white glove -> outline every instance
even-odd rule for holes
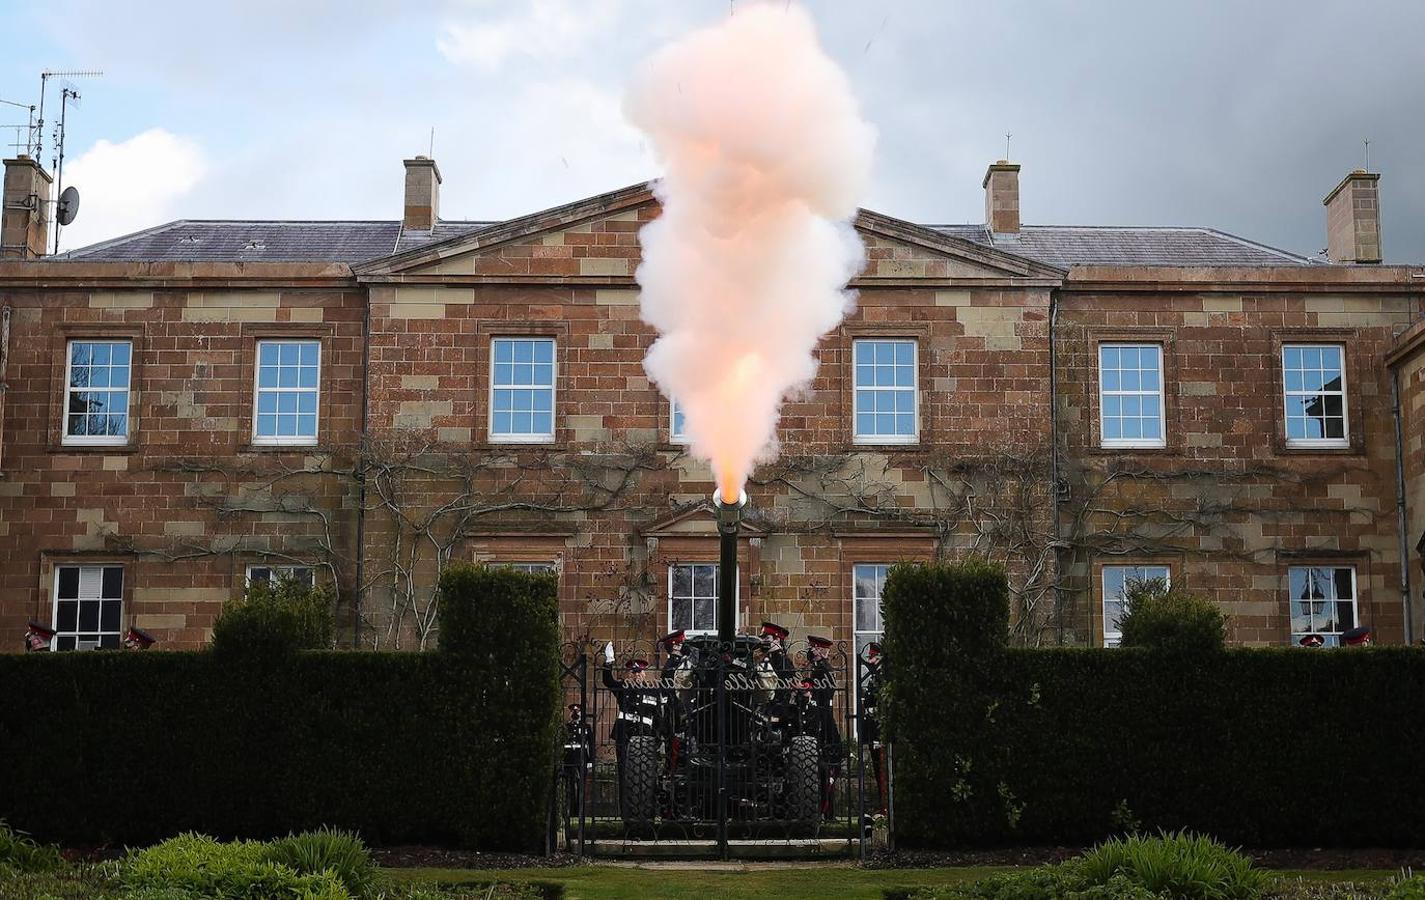
[[[611,666],[614,661],[615,656],[613,647],[611,641],[605,644],[604,653],[603,653],[606,665]]]

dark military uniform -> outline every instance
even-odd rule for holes
[[[820,750],[822,790],[821,810],[824,818],[832,819],[836,783],[839,776],[844,748],[841,735],[835,719],[836,686],[834,673],[827,659],[813,655],[808,678],[812,685],[807,699],[806,720],[817,737]],[[822,638],[809,638],[815,647],[828,648],[831,642]]]
[[[882,661],[879,645],[874,643],[867,646],[872,650],[865,658],[865,669],[861,679],[860,714],[860,726],[862,745],[868,749],[878,796],[878,811],[884,814],[887,808],[887,788],[885,764],[885,748],[882,742],[879,705],[882,682]]]
[[[664,736],[668,733],[665,711],[667,699],[661,687],[655,685],[645,686],[626,683],[614,678],[611,669],[606,665],[602,670],[603,685],[614,695],[619,709],[611,734],[615,743],[618,780],[621,791],[624,780],[624,768],[629,739],[635,736]]]
[[[564,727],[564,776],[566,780],[567,815],[573,819],[580,814],[586,775],[593,768],[593,733],[583,716],[582,709],[575,705],[571,709],[571,715]]]

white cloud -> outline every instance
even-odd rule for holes
[[[459,65],[472,65],[491,70],[498,69],[511,57],[522,55],[538,60],[565,58],[577,52],[601,34],[613,29],[623,5],[622,0],[533,0],[527,3],[513,5],[514,12],[502,18],[490,18],[488,4],[472,19],[446,22],[436,46],[446,60]]]
[[[101,139],[65,168],[65,185],[77,187],[82,197],[78,219],[63,229],[60,250],[72,249],[175,219],[179,202],[199,183],[209,168],[203,152],[196,142],[158,127],[116,143]]]

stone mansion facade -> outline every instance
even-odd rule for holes
[[[558,571],[565,633],[572,639],[652,638],[672,629],[712,630],[717,549],[709,470],[686,452],[677,409],[650,384],[640,362],[654,335],[639,319],[637,231],[659,208],[643,184],[503,222],[441,221],[435,161],[405,160],[405,206],[399,222],[178,221],[58,256],[45,256],[50,175],[23,156],[6,161],[0,271],[0,641],[17,651],[29,619],[56,627],[60,649],[115,646],[128,626],[147,628],[163,649],[203,644],[223,602],[250,581],[288,575],[337,587],[342,644],[390,648],[432,645],[438,570],[467,559]],[[1425,267],[1381,265],[1377,175],[1354,171],[1325,199],[1329,255],[1308,259],[1207,228],[1038,227],[1019,223],[1019,166],[1000,161],[987,169],[985,225],[921,225],[866,211],[856,221],[869,251],[857,311],[821,343],[819,375],[783,408],[780,459],[754,472],[740,553],[739,626],[766,620],[860,644],[879,633],[879,590],[892,563],[979,553],[1005,563],[1011,575],[1018,642],[1113,645],[1125,584],[1161,577],[1220,603],[1236,643],[1284,645],[1366,624],[1386,643],[1420,639],[1425,525]]]

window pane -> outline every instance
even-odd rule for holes
[[[57,597],[61,599],[72,599],[78,597],[79,585],[79,568],[68,566],[60,568],[58,576]]]
[[[116,566],[110,566],[103,569],[101,592],[100,596],[110,599],[122,598],[123,568]]]
[[[1162,403],[1161,348],[1155,345],[1100,345],[1099,390],[1101,441],[1160,446],[1163,442]]]

